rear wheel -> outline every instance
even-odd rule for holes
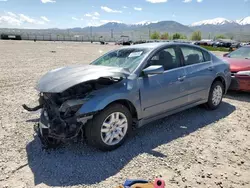
[[[211,110],[215,110],[216,109],[220,106],[223,96],[224,87],[222,83],[220,81],[216,81],[212,84],[209,94],[208,102],[206,103],[206,107]]]
[[[85,132],[88,143],[101,150],[105,151],[109,150],[113,150],[117,148],[123,144],[126,139],[128,134],[131,130],[132,124],[132,119],[130,111],[123,105],[119,104],[114,104],[109,106],[102,111],[93,118],[93,120],[86,125]]]

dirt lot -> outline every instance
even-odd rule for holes
[[[34,87],[38,78],[49,70],[69,64],[88,63],[103,53],[116,47],[111,45],[103,46],[95,44],[47,42],[30,42],[0,41],[0,65],[1,69],[0,82],[0,187],[49,187],[53,186],[60,187],[66,186],[71,187],[90,187],[111,188],[122,182],[127,178],[137,178],[152,179],[156,177],[162,177],[167,183],[167,187],[175,188],[180,187],[201,187],[250,188],[250,94],[231,92],[227,95],[219,109],[211,112],[199,107],[194,108],[155,122],[138,130],[123,146],[115,151],[107,153],[97,151],[81,143],[71,143],[60,149],[48,152],[41,150],[39,139],[33,137],[33,125],[37,120],[38,114],[24,112],[21,105],[37,99],[37,94]]]

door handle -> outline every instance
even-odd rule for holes
[[[182,82],[182,80],[183,82],[186,77],[187,76],[180,76],[182,77],[178,77],[178,81]]]
[[[208,70],[213,71],[214,67],[210,66],[209,68],[208,66]]]

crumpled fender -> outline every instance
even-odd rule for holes
[[[97,112],[104,109],[105,107],[114,102],[120,100],[126,100],[130,102],[135,108],[137,112],[138,118],[139,119],[141,118],[140,97],[139,90],[137,86],[136,80],[132,80],[128,82],[124,81],[123,81],[110,87],[102,89],[92,93],[89,97],[88,95],[87,98],[82,107],[81,107],[75,115],[80,116],[84,114],[88,114],[93,112]],[[114,90],[113,87],[117,87]],[[116,91],[116,93],[113,92]],[[119,87],[120,89],[117,88]]]

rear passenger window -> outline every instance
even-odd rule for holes
[[[207,52],[206,51],[202,51],[204,56],[204,60],[207,61],[211,61],[211,55]]]
[[[203,55],[200,49],[195,48],[186,46],[181,46],[183,47],[180,47],[182,51],[184,57],[185,63],[185,65],[191,65],[200,63],[205,62]]]

